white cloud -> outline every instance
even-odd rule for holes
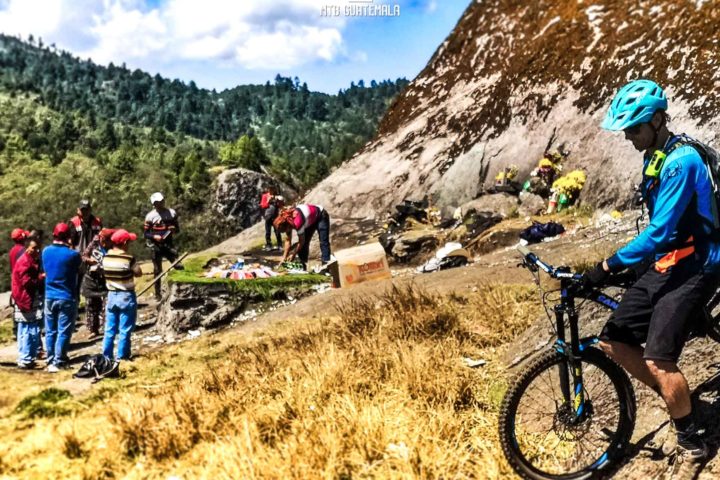
[[[156,7],[150,7],[142,0],[8,0],[0,10],[0,31],[11,34],[42,36],[46,43],[57,42],[60,47],[67,48],[82,57],[89,57],[100,63],[127,61],[136,64],[163,64],[186,60],[215,61],[248,69],[289,69],[317,61],[332,62],[338,59],[354,59],[357,54],[347,52],[342,33],[346,23],[344,17],[322,17],[320,0],[203,0],[166,0]],[[329,3],[345,4],[348,0]]]
[[[161,18],[158,10],[143,12],[136,8],[126,6],[118,2],[109,5],[107,9],[99,14],[93,15],[93,24],[87,29],[98,42],[92,48],[84,52],[82,56],[88,56],[101,63],[107,63],[111,61],[140,59],[160,53],[165,53],[171,45],[167,27]]]

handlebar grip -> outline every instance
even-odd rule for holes
[[[532,253],[528,248],[522,245],[519,245],[515,248],[526,257]]]

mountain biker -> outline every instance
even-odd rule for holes
[[[588,286],[600,286],[612,272],[617,272],[651,259],[654,263],[624,295],[619,305],[600,333],[600,347],[633,376],[660,394],[666,404],[677,433],[677,455],[698,464],[709,455],[707,446],[698,433],[699,425],[693,414],[688,382],[676,364],[696,318],[693,311],[702,305],[716,283],[715,268],[720,260],[720,245],[713,240],[712,209],[713,196],[710,175],[698,151],[668,130],[667,98],[662,88],[650,80],[635,80],[618,91],[602,124],[603,129],[622,132],[637,150],[643,152],[643,195],[650,214],[650,223],[636,238],[590,270],[585,277]]]

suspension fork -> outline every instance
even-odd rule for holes
[[[581,355],[581,351],[584,346],[579,338],[578,315],[573,304],[567,313],[569,318],[571,341],[570,365],[572,373],[574,389],[572,406],[578,420],[582,417],[585,407],[585,401]]]
[[[586,343],[595,343],[594,337],[584,341],[579,338],[578,315],[574,303],[574,299],[566,293],[566,289],[563,289],[562,302],[554,307],[558,339],[555,348],[565,356],[566,360],[558,365],[560,389],[564,403],[568,407],[575,413],[575,418],[580,419],[585,409],[585,399],[582,373],[581,352],[584,348]],[[570,337],[569,345],[566,339],[566,332],[564,320],[567,315],[568,320]],[[570,378],[572,374],[572,383]]]
[[[565,308],[562,303],[555,306],[554,309],[556,323],[557,341],[555,347],[558,352],[564,355],[567,359],[570,355],[569,347],[566,342],[566,335],[564,318],[565,316]],[[564,405],[571,405],[571,389],[568,369],[565,360],[558,365],[559,383]]]

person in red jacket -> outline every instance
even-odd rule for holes
[[[10,237],[14,244],[9,253],[9,260],[11,279],[11,290],[12,288],[12,272],[18,259],[25,253],[25,243],[29,233],[21,228],[16,228],[12,230]],[[13,331],[14,337],[17,341],[17,324],[14,320],[13,325]],[[15,310],[15,307],[11,296],[11,305]]]
[[[68,222],[70,230],[70,246],[81,255],[92,242],[95,237],[99,234],[103,227],[101,218],[93,214],[91,200],[83,199],[79,203],[76,213]],[[76,299],[79,306],[82,282],[88,266],[83,263],[78,272]]]
[[[274,250],[271,238],[272,231],[274,228],[277,244],[277,249],[281,250],[282,238],[281,233],[273,223],[284,204],[284,200],[282,196],[278,196],[275,187],[269,186],[261,197],[260,206],[263,212],[263,216],[265,223],[265,244],[264,251],[270,251]]]
[[[14,244],[9,253],[10,269],[10,273],[14,268],[15,264],[20,257],[24,254],[25,250],[25,242],[28,236],[29,232],[26,231],[20,228],[15,228],[11,233],[11,239],[14,243]]]
[[[16,306],[14,318],[18,325],[18,367],[23,369],[34,368],[40,342],[40,323],[43,318],[39,292],[40,286],[45,274],[40,273],[39,261],[40,257],[40,249],[38,243],[34,240],[29,240],[24,254],[17,260],[12,275],[12,297]]]

